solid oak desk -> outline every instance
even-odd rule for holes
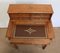
[[[7,36],[10,41],[10,43],[15,45],[16,47],[18,43],[19,44],[25,44],[34,45],[32,44],[37,45],[42,45],[43,50],[46,46],[47,45],[50,43],[54,36],[53,31],[53,29],[51,21],[51,17],[53,13],[53,12],[52,8],[50,4],[10,4],[9,7],[8,12],[8,16],[9,14],[10,19],[7,32]]]

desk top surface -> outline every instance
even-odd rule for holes
[[[53,13],[52,6],[49,4],[10,4],[9,6],[8,13]]]
[[[15,33],[15,37],[26,38],[47,38],[47,31],[44,25],[36,26],[32,25],[34,26],[30,25],[17,25],[15,31],[16,29]]]

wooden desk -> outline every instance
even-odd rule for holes
[[[8,12],[8,16],[9,14],[10,19],[7,32],[7,36],[10,41],[10,43],[14,44],[16,46],[18,44],[28,44],[33,45],[31,44],[37,45],[35,44],[39,45],[43,45],[42,48],[44,49],[46,46],[47,45],[50,43],[54,36],[53,28],[52,25],[51,21],[51,17],[53,13],[53,11],[51,5],[47,4],[10,4],[9,7]]]

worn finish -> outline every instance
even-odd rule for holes
[[[24,38],[22,37],[27,38],[25,37],[30,38],[41,38],[39,37],[43,38],[47,38],[47,34],[46,31],[47,31],[44,25],[38,26],[34,25],[36,26],[32,25],[17,25],[16,27],[15,36],[18,37]]]
[[[52,40],[54,36],[52,24],[50,20],[53,13],[53,11],[51,5],[47,4],[10,4],[9,7],[8,12],[10,19],[10,20],[7,32],[7,37],[9,38],[10,42],[11,43],[16,45],[19,44],[28,44],[30,45],[35,44],[33,45],[37,44],[46,45],[50,43],[51,42],[51,38]],[[38,27],[41,26],[42,26],[42,28]],[[45,48],[45,46],[41,47],[44,48]],[[36,32],[37,29],[38,32]],[[20,30],[20,34],[19,32]],[[42,31],[39,31],[40,30]],[[42,38],[43,37],[45,38]]]
[[[47,4],[10,4],[9,8],[8,13],[52,13],[53,12],[52,9],[51,5]]]

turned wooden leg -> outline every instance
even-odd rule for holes
[[[12,44],[14,45],[14,48],[18,49],[18,46],[16,44]]]
[[[12,44],[11,42],[11,46],[15,48],[15,49],[19,49],[18,48],[17,44]]]
[[[49,39],[52,40],[52,38]]]
[[[45,49],[47,45],[43,45],[42,48],[43,49]]]

